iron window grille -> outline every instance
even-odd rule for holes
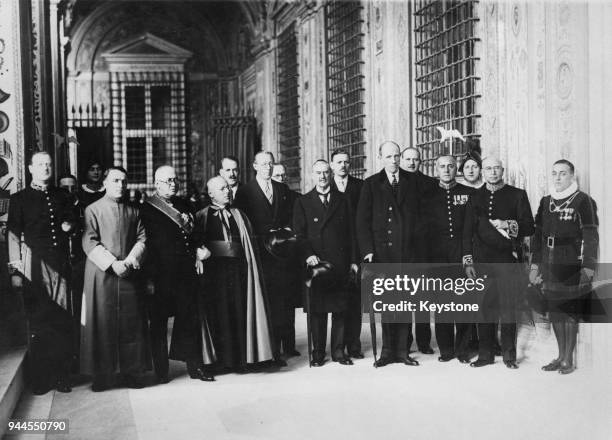
[[[436,128],[457,129],[466,139],[479,137],[478,122],[480,115],[478,111],[478,101],[481,96],[478,91],[479,78],[474,69],[479,58],[475,56],[475,47],[479,40],[475,35],[475,30],[478,20],[476,8],[478,0],[416,0],[414,8],[414,35],[415,39],[414,54],[415,76],[416,145],[422,153],[422,171],[427,174],[433,174],[435,159],[442,154],[452,154],[460,160],[466,152],[466,144],[458,140],[446,141],[442,146],[439,141],[441,134]]]
[[[327,104],[328,148],[329,152],[342,148],[349,152],[351,160],[351,174],[357,177],[363,177],[366,171],[365,166],[365,116],[363,60],[364,45],[363,18],[363,7],[360,1],[330,1],[325,5],[326,41]]]
[[[113,72],[111,76],[111,90],[113,129],[114,163],[127,168],[129,188],[152,189],[155,168],[161,165],[168,164],[174,166],[178,175],[185,176],[187,171],[187,145],[186,138],[184,73],[180,72]]]
[[[285,167],[289,186],[293,189],[299,189],[301,181],[300,171],[301,167],[301,154],[299,130],[298,71],[297,39],[295,25],[291,24],[278,36],[277,59],[277,111],[279,147],[280,155],[279,160]]]

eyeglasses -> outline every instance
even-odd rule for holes
[[[169,185],[173,183],[175,184],[179,184],[180,183],[180,179],[178,178],[169,178],[165,180],[157,180],[157,182],[163,183]]]

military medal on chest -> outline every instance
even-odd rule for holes
[[[575,198],[579,192],[575,192],[574,194],[569,197],[566,201],[560,204],[556,204],[552,196],[550,197],[549,210],[552,213],[559,213],[559,221],[573,221],[575,217],[575,210],[569,206]]]

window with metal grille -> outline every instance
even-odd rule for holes
[[[477,104],[479,96],[477,84],[479,79],[475,73],[475,64],[478,59],[475,55],[475,47],[479,39],[475,37],[475,29],[478,18],[476,12],[476,0],[417,0],[414,5],[414,31],[415,43],[414,50],[416,113],[416,145],[422,154],[422,171],[427,174],[433,174],[435,159],[441,154],[451,154],[460,159],[466,151],[466,145],[459,140],[439,142],[441,135],[437,127],[458,130],[466,139],[478,137],[478,121]]]
[[[327,58],[326,68],[327,72],[327,112],[328,134],[328,149],[330,153],[339,148],[345,149],[350,153],[351,161],[351,174],[361,178],[365,173],[365,153],[364,100],[363,49],[363,5],[358,1],[330,1],[325,6]]]
[[[178,174],[183,176],[186,171],[185,101],[184,76],[182,72],[119,72],[111,74],[112,112],[114,124],[113,136],[115,163],[124,166],[128,172],[129,187],[145,189],[152,189],[154,172],[157,167],[166,164],[174,166]]]
[[[298,91],[298,67],[297,38],[294,24],[290,24],[278,37],[277,61],[277,109],[279,148],[280,153],[279,162],[285,166],[288,184],[292,189],[299,190],[301,179],[300,173],[301,167],[300,157],[301,151],[299,143],[299,114]]]

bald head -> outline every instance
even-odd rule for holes
[[[395,173],[399,169],[400,155],[400,148],[398,144],[393,141],[384,141],[379,148],[379,157],[381,160],[386,171],[390,173]]]
[[[176,173],[173,167],[168,165],[164,165],[157,168],[154,175],[156,192],[159,196],[165,199],[169,199],[177,194],[179,189],[179,182],[177,178]]]
[[[484,179],[487,183],[492,184],[497,184],[501,182],[503,178],[504,170],[502,162],[500,159],[494,156],[488,156],[483,159],[482,164],[482,170]]]
[[[219,206],[225,206],[229,205],[230,199],[230,194],[231,190],[227,182],[223,177],[219,176],[215,176],[207,181],[207,191],[210,197],[211,201],[215,204]]]

